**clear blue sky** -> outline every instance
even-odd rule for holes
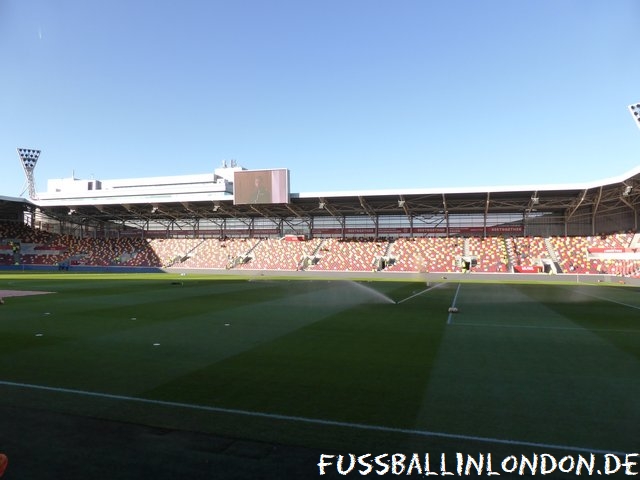
[[[207,173],[231,158],[249,169],[289,168],[292,192],[481,186],[589,181],[620,175],[640,164],[640,132],[625,107],[640,100],[639,1],[633,0],[176,0],[0,0],[0,153],[1,157],[0,195],[18,196],[26,185],[15,147],[29,147],[43,150],[35,172],[38,192],[46,189],[46,179],[69,177],[105,179]]]

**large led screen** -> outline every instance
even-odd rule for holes
[[[250,170],[236,171],[234,174],[234,204],[256,204],[285,203],[289,203],[289,171],[286,169],[274,169],[270,170]]]

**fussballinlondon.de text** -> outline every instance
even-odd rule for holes
[[[510,455],[498,458],[490,453],[481,453],[474,455],[457,453],[453,456],[445,454],[415,453],[411,454],[393,453],[374,454],[369,453],[361,455],[347,454],[343,455],[321,454],[318,464],[319,475],[336,472],[342,475],[410,475],[433,476],[487,476],[514,475],[527,476],[557,473],[580,475],[627,475],[634,476],[640,474],[640,453],[616,454],[612,453],[568,455],[560,456],[547,453],[524,455]]]

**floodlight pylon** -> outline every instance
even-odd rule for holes
[[[640,129],[640,103],[636,103],[628,106],[629,111],[634,119],[634,120],[636,124]]]
[[[29,196],[32,199],[36,199],[37,196],[35,187],[34,172],[35,167],[41,152],[40,150],[25,148],[16,148],[21,161],[26,177]]]

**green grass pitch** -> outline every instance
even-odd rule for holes
[[[0,289],[56,292],[44,295],[8,297],[0,308],[0,405],[33,408],[110,420],[333,451],[496,451],[565,449],[569,451],[638,451],[640,411],[640,290],[631,287],[457,282],[434,283],[395,281],[299,280],[262,277],[229,278],[208,275],[0,274]],[[460,313],[447,313],[454,301]]]

